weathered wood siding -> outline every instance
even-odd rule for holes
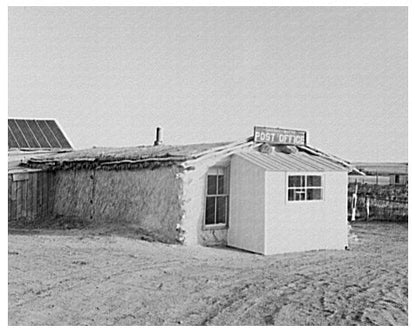
[[[27,224],[36,221],[37,219],[51,216],[53,212],[55,184],[55,176],[53,172],[39,171],[31,171],[27,172],[8,173],[8,219],[9,223],[13,223],[17,222]]]

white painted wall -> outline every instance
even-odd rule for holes
[[[265,189],[264,185],[265,181],[265,171],[262,169],[246,161],[237,155],[231,157],[230,180],[230,207],[228,237],[228,245],[234,247],[246,250],[260,253],[264,253],[264,245],[265,235],[264,231],[265,211]]]
[[[227,240],[227,236],[228,226],[223,226],[205,227],[204,223],[206,183],[206,176],[210,167],[227,167],[231,161],[229,156],[219,155],[202,161],[198,161],[192,164],[195,169],[184,172],[178,175],[183,179],[183,192],[182,196],[184,213],[182,220],[182,227],[185,231],[184,235],[185,239],[184,244],[189,245],[197,245],[197,244],[210,246],[217,245],[226,244]]]
[[[323,174],[324,199],[320,201],[287,201],[287,172],[266,172],[266,191],[265,208],[266,212],[265,233],[265,254],[270,254],[321,249],[344,249],[348,244],[347,213],[347,187],[348,181],[347,172],[328,172]],[[318,173],[305,173],[309,174],[320,174]]]

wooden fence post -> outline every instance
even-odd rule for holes
[[[358,186],[357,180],[355,180],[355,191],[352,196],[352,212],[351,221],[355,221],[356,213],[357,200]]]

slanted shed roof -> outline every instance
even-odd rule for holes
[[[22,150],[71,150],[72,147],[68,139],[65,135],[63,131],[59,126],[56,120],[52,119],[22,119],[8,118],[8,144],[9,150],[15,149]]]
[[[296,153],[291,153],[289,154],[281,152],[262,153],[255,150],[244,150],[235,154],[267,171],[279,171],[308,172],[347,171],[346,167],[319,156],[300,151]]]
[[[15,172],[19,170],[27,170],[27,168],[21,166],[21,164],[26,162],[29,159],[35,157],[39,157],[47,155],[51,153],[50,151],[39,150],[25,151],[17,150],[15,151],[9,151],[8,156],[8,172]]]

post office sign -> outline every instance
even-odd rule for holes
[[[297,145],[306,145],[306,131],[287,129],[275,128],[254,126],[254,142],[260,142],[272,144]]]

